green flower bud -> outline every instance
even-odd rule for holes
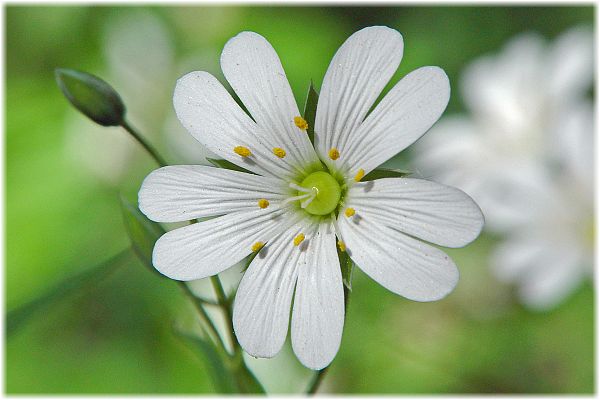
[[[55,75],[58,85],[65,96],[74,107],[93,121],[103,126],[118,126],[123,123],[125,112],[125,107],[118,93],[107,83],[103,80],[91,74],[79,71],[68,69],[55,69]]]

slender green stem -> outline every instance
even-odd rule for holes
[[[197,298],[185,282],[180,281],[176,281],[184,293],[192,302],[199,314],[201,318],[208,328],[214,337],[213,340],[216,340],[217,344],[223,349],[223,351],[227,352],[225,345],[216,327],[206,311],[203,306],[201,300]]]
[[[236,339],[233,327],[233,317],[231,307],[218,275],[210,276],[211,281],[217,297],[219,305],[221,306],[228,322],[228,332],[230,339],[234,355],[238,353],[241,350],[239,344]]]
[[[166,161],[162,158],[154,147],[125,120],[123,120],[121,126],[129,133],[133,136],[161,167],[168,165]]]
[[[312,395],[316,394],[317,391],[324,377],[327,372],[329,367],[326,367],[315,374],[311,382],[307,391],[307,394]]]

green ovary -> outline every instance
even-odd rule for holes
[[[339,202],[341,195],[341,189],[339,183],[327,172],[320,171],[309,174],[301,183],[300,186],[309,189],[316,190],[316,197],[303,209],[312,215],[325,215],[329,214],[335,210]],[[299,192],[298,194],[304,194]]]

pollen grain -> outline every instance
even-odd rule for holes
[[[233,150],[234,152],[242,157],[247,157],[251,155],[252,154],[250,150],[246,147],[242,146],[235,146]]]
[[[264,246],[266,244],[262,243],[264,242],[258,241],[253,244],[251,249],[252,249],[253,252],[257,252],[261,250]]]
[[[355,182],[358,182],[364,177],[365,173],[364,169],[360,168],[362,169],[359,169],[354,178]]]
[[[295,118],[294,116],[294,122],[297,127],[302,130],[306,131],[308,128],[308,124],[306,120],[300,116],[296,116]]]
[[[328,153],[329,158],[333,160],[337,160],[340,156],[339,150],[335,148],[331,148]]]
[[[304,241],[305,237],[305,236],[302,232],[295,237],[293,241],[294,245],[294,246],[298,246]]]
[[[277,147],[276,147],[272,149],[272,150],[275,155],[280,158],[284,158],[286,156],[286,152],[284,149]]]
[[[258,206],[262,209],[264,209],[268,207],[270,203],[269,202],[267,199],[259,199],[258,202]]]

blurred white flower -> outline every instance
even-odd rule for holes
[[[543,308],[558,303],[589,271],[591,260],[589,248],[592,214],[592,114],[585,98],[593,80],[593,36],[591,30],[579,26],[566,32],[549,46],[536,34],[524,34],[512,39],[499,54],[480,58],[467,67],[463,77],[461,90],[469,115],[444,117],[416,147],[416,163],[421,174],[465,190],[480,204],[486,217],[486,229],[506,235],[507,239],[494,256],[494,270],[501,279],[517,283],[522,300],[531,307]]]
[[[561,123],[563,135],[555,143],[558,156],[552,170],[548,168],[538,170],[537,185],[531,189],[527,200],[532,207],[532,212],[524,217],[523,223],[510,230],[506,240],[495,249],[492,258],[492,266],[496,276],[506,282],[517,283],[519,298],[530,308],[545,310],[557,305],[585,279],[591,277],[593,270],[594,230],[593,207],[593,112],[591,104],[572,109]]]
[[[107,69],[98,75],[110,83],[120,93],[127,107],[127,119],[173,160],[207,164],[203,158],[212,154],[195,140],[188,140],[189,136],[181,126],[172,122],[176,119],[172,104],[173,82],[189,64],[189,60],[180,66],[176,59],[174,44],[167,26],[154,14],[144,11],[134,11],[121,14],[110,20],[105,29],[102,47]],[[66,122],[66,151],[76,162],[89,170],[98,178],[110,184],[118,184],[142,157],[147,157],[136,142],[120,128],[107,128],[94,125],[76,113],[71,113]],[[195,68],[218,69],[218,59],[208,52],[202,57],[194,56]]]

